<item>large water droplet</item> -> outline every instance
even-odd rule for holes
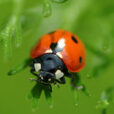
[[[43,5],[43,13],[44,17],[48,17],[52,14],[52,10],[51,3],[47,0],[46,0]]]

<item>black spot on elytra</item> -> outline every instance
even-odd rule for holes
[[[57,43],[52,43],[50,46],[50,48],[54,51],[57,45]]]
[[[79,57],[79,63],[82,63],[82,57]]]
[[[73,36],[72,35],[72,40],[76,43],[78,43],[77,39]]]

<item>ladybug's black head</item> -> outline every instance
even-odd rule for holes
[[[56,81],[57,80],[58,80],[63,77],[66,70],[66,68],[62,60],[57,56],[55,55],[57,54],[45,54],[41,56],[38,56],[40,57],[34,59],[33,62],[31,72],[36,75],[38,76],[39,80],[41,80],[41,82],[50,83],[52,83]]]

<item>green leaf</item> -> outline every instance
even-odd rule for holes
[[[106,114],[107,109],[112,103],[113,99],[114,95],[113,97],[114,93],[114,87],[111,87],[107,89],[102,92],[101,95],[100,101],[98,103],[96,107],[101,109],[102,110],[102,114]]]
[[[51,93],[52,93],[51,89],[51,85],[39,83],[37,83],[30,92],[27,97],[27,98],[32,100],[32,107],[34,111],[38,106],[39,101],[41,96],[42,91],[44,91],[47,102],[51,109],[53,107],[52,98]]]
[[[21,16],[21,12],[22,8],[23,0],[14,0],[13,2],[14,4],[13,3],[14,7],[13,5],[13,11],[6,25],[0,32],[0,42],[2,42],[3,51],[4,57],[6,60],[10,57],[11,57],[12,45],[13,34],[15,34],[15,38],[14,36],[16,46],[18,47],[20,46],[22,41],[21,28],[21,19],[20,21]]]
[[[25,60],[21,63],[20,64],[13,67],[8,73],[9,76],[13,75],[23,70],[30,65],[31,61],[31,59],[27,59]]]
[[[15,35],[14,40],[15,38],[15,44],[17,47],[21,46],[22,40],[21,26],[21,15],[23,7],[24,1],[25,0],[15,0],[14,3],[14,9],[16,10],[13,10],[13,14],[12,18],[15,18],[13,20],[14,26],[13,24],[14,28],[14,31]]]
[[[79,88],[80,86],[82,89],[81,90],[85,95],[90,96],[91,96],[91,95],[84,84],[80,84]]]
[[[106,108],[105,110],[104,108],[102,111],[102,114],[106,114],[107,112]]]
[[[75,73],[72,73],[70,72],[72,78],[71,81],[71,85],[74,90],[82,91],[85,95],[90,96],[91,96],[86,87],[85,84],[82,83],[80,78],[79,74]]]
[[[75,73],[68,72],[71,74],[71,88],[74,98],[74,102],[77,107],[79,100],[79,94],[78,96],[80,90],[81,91],[86,95],[89,96],[91,96],[87,89],[86,88],[86,87],[81,81],[79,74]]]
[[[77,90],[73,88],[72,89],[71,88],[74,100],[74,105],[77,106],[78,106],[79,100],[79,94]]]
[[[41,95],[43,89],[43,85],[41,83],[37,83],[32,89],[28,95],[28,97],[27,98],[32,100],[32,107],[34,111],[38,106],[38,105]]]
[[[101,59],[102,63],[98,66],[97,66],[93,69],[91,77],[88,78],[94,77],[98,77],[101,70],[102,70],[108,67],[111,62],[111,60],[107,57],[109,56],[105,56],[107,55],[102,52],[94,48],[90,45],[89,46],[86,42],[85,45],[86,43],[86,48],[90,51],[96,55]]]
[[[0,42],[2,46],[3,54],[4,59],[7,60],[10,56],[11,58],[12,52],[12,46],[11,48],[12,44],[12,34],[11,30],[12,32],[12,27],[8,24],[7,28],[3,29],[0,33],[0,37],[1,41]]]
[[[49,106],[51,107],[49,108],[53,108],[52,98],[51,93],[52,93],[51,89],[51,85],[44,85],[44,88],[45,96]]]

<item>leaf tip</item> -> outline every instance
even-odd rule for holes
[[[11,76],[15,74],[15,72],[10,71],[6,74],[9,76]]]

